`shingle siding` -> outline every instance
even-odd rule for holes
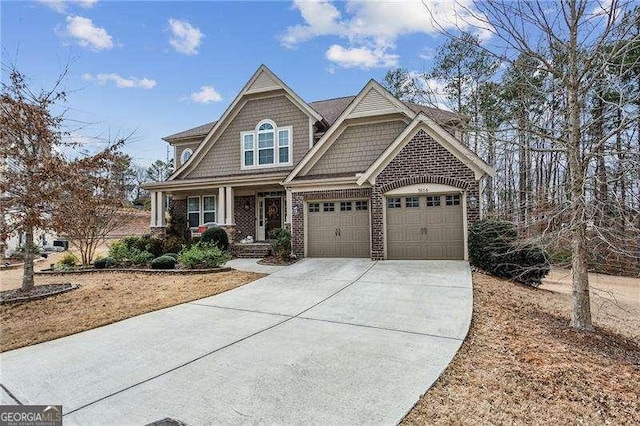
[[[183,151],[189,148],[193,151],[194,153],[197,148],[199,144],[200,141],[195,141],[192,143],[176,145],[175,148],[175,162],[176,168],[180,167],[182,165],[181,158]]]
[[[307,174],[308,176],[323,175],[331,175],[349,172],[357,173],[365,171],[404,129],[407,124],[402,120],[379,123],[359,125],[347,127],[327,151]]]
[[[273,120],[277,126],[292,126],[293,130],[292,144],[294,166],[302,158],[309,148],[309,119],[307,115],[283,95],[264,99],[255,99],[247,101],[200,163],[182,178],[198,178],[224,176],[238,174],[252,174],[277,171],[291,170],[293,166],[242,170],[240,161],[241,153],[240,136],[241,132],[254,130],[256,125],[262,120],[267,119]]]

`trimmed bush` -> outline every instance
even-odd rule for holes
[[[116,262],[113,258],[109,257],[104,257],[106,258],[99,258],[95,260],[93,264],[94,268],[99,269],[103,269],[108,268],[114,266],[116,266]]]
[[[152,260],[150,264],[152,269],[174,269],[177,261],[176,259],[172,257],[167,255],[163,255]]]
[[[172,253],[179,253],[187,242],[180,237],[172,236],[168,236],[163,243],[163,254]]]
[[[486,219],[475,224],[470,228],[468,243],[470,262],[475,266],[493,275],[510,279],[526,284],[536,286],[540,284],[543,277],[547,275],[550,269],[549,256],[543,248],[535,244],[519,242],[516,227],[510,222],[491,219]]]
[[[145,249],[143,250],[152,254],[156,258],[162,256],[163,253],[165,253],[164,249],[164,245],[165,241],[163,239],[156,237],[151,237],[146,240]]]
[[[164,256],[168,256],[173,258],[177,260],[178,258],[178,254],[174,253],[166,253],[162,255]]]
[[[76,266],[79,265],[79,259],[73,254],[69,252],[67,252],[56,264],[56,265],[61,266],[63,266],[71,268]]]
[[[200,241],[204,243],[212,243],[216,245],[220,250],[225,251],[228,249],[229,243],[228,236],[226,232],[223,228],[219,227],[208,228],[204,233],[202,233]]]
[[[269,237],[271,241],[271,245],[274,252],[277,256],[284,260],[288,260],[291,255],[291,234],[288,230],[283,228],[279,228],[274,230],[269,233]]]
[[[132,253],[130,259],[131,262],[135,265],[142,265],[146,264],[151,261],[154,257],[153,254],[147,251],[139,251],[136,253]]]
[[[200,267],[211,268],[219,267],[223,265],[231,258],[230,254],[221,250],[215,244],[200,242],[184,250],[179,254],[178,259],[185,267],[191,269]]]

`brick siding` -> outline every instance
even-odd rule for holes
[[[250,235],[256,238],[256,205],[255,196],[240,196],[238,197],[234,197],[234,208],[235,234],[236,241],[240,241]],[[249,209],[245,211],[245,205],[248,204]]]
[[[479,184],[475,179],[475,173],[421,129],[385,168],[377,177],[375,185],[371,188],[293,193],[293,205],[298,207],[298,215],[294,215],[292,223],[293,249],[298,256],[304,255],[304,202],[308,200],[362,198],[370,198],[372,259],[379,260],[384,258],[384,232],[383,213],[384,193],[393,189],[412,184],[435,183],[454,186],[468,192],[466,197],[474,196],[479,201]],[[479,202],[474,208],[470,207],[467,198],[467,218],[470,225],[480,219]]]

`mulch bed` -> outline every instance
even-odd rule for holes
[[[277,266],[287,266],[297,262],[297,261],[301,259],[296,258],[294,259],[284,260],[278,256],[270,255],[258,261],[257,263],[262,265]]]
[[[35,286],[28,292],[25,292],[20,289],[5,290],[0,292],[0,304],[25,302],[28,301],[41,299],[71,291],[80,287],[78,285],[69,283],[65,283],[61,284],[50,284]]]
[[[229,267],[221,267],[223,268],[181,269],[145,269],[123,268],[104,268],[102,269],[90,268],[75,270],[58,270],[46,269],[34,272],[35,275],[63,275],[70,274],[75,275],[91,273],[118,272],[126,272],[152,274],[168,274],[187,275],[212,273],[227,272],[233,269]]]

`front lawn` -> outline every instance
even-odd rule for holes
[[[108,272],[74,276],[36,276],[36,285],[65,282],[80,284],[80,288],[67,293],[26,303],[0,305],[0,352],[6,351],[58,338],[105,325],[141,314],[221,293],[261,278],[263,274],[235,271],[197,275],[150,275],[138,273],[122,273]],[[19,281],[16,273],[12,271],[0,271],[0,277],[4,288],[19,287]]]
[[[638,310],[614,309],[593,295],[594,322],[607,328],[597,328],[596,333],[581,333],[568,328],[568,315],[571,306],[570,295],[526,287],[481,274],[474,274],[474,316],[468,338],[445,372],[405,418],[402,424],[640,424],[640,403],[638,397],[640,386],[640,331],[638,327]]]

